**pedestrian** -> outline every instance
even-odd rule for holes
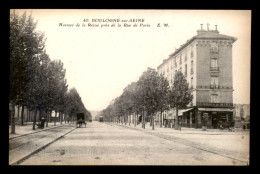
[[[245,123],[244,125],[243,123],[243,129],[245,132],[246,127]]]
[[[182,123],[182,119],[180,119],[179,129],[181,132]]]
[[[45,118],[43,116],[41,119],[41,129],[44,129]]]

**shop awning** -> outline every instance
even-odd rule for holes
[[[179,109],[178,112],[178,116],[182,116],[184,112],[190,111],[191,110],[195,108],[189,108],[187,109]],[[176,108],[175,110],[174,108],[172,116],[173,115],[175,118],[176,116]]]
[[[184,112],[186,112],[192,110],[194,108],[190,108],[188,109],[184,109],[178,110],[178,116],[182,116]],[[176,117],[176,112],[175,115]]]
[[[176,116],[176,109],[174,108],[175,109],[170,109],[167,113],[166,119],[174,119]],[[178,109],[178,116],[182,116],[183,114],[184,113],[193,109],[195,108],[189,108],[187,109]]]
[[[225,112],[233,112],[233,109],[227,108],[198,108],[199,111],[212,111]]]

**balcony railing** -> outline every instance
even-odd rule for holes
[[[213,89],[219,89],[220,88],[219,85],[210,85],[210,88]]]
[[[214,58],[218,59],[219,57],[219,53],[217,52],[211,52],[210,54],[210,58]]]
[[[210,67],[210,71],[219,71],[219,67]]]
[[[218,54],[219,52],[219,50],[217,49],[212,49],[211,47],[210,52],[210,53],[214,53]]]

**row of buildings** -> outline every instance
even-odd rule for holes
[[[234,37],[220,34],[216,26],[215,30],[210,30],[208,25],[207,30],[203,29],[203,25],[201,23],[201,29],[197,30],[197,34],[191,38],[179,48],[160,64],[157,68],[158,73],[162,75],[168,79],[170,86],[174,80],[174,76],[177,71],[181,71],[186,77],[187,81],[192,89],[193,99],[187,108],[183,108],[177,112],[183,126],[198,128],[202,127],[203,120],[207,122],[207,127],[212,128],[217,128],[224,123],[233,123],[234,119],[234,113],[233,96],[232,61],[232,46],[237,39]],[[174,122],[176,119],[176,114],[174,109],[165,111],[161,121],[166,120]],[[159,114],[155,120],[159,121]],[[248,108],[248,116],[250,114]]]

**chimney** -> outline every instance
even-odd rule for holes
[[[207,23],[207,29],[209,32],[209,25],[211,24]]]
[[[217,25],[215,25],[216,28],[215,29],[217,32]]]
[[[206,32],[203,28],[203,24],[199,24],[201,25],[201,29],[199,30],[198,28],[197,32],[197,36],[198,35],[202,34]]]

